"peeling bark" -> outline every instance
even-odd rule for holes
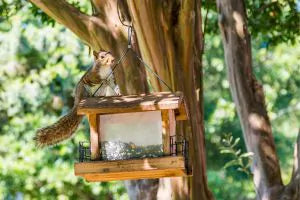
[[[244,2],[240,0],[218,0],[217,5],[219,16],[219,26],[222,34],[225,57],[230,85],[231,93],[234,100],[242,128],[247,150],[254,153],[252,169],[257,196],[257,199],[266,200],[280,199],[293,200],[300,198],[299,189],[299,179],[295,178],[298,175],[294,175],[290,184],[286,186],[283,185],[281,177],[280,167],[275,147],[270,121],[267,112],[264,99],[264,94],[262,86],[256,79],[252,71],[251,39],[248,31],[246,22],[247,20]],[[295,164],[295,172],[300,170]],[[299,163],[299,156],[294,159]]]
[[[201,57],[200,53],[202,49],[202,36],[200,8],[201,8],[200,1],[182,1],[176,0],[160,2],[154,1],[139,1],[128,1],[129,11],[132,17],[143,59],[175,90],[182,90],[187,98],[189,114],[191,120],[188,130],[192,130],[192,140],[191,140],[193,160],[193,179],[192,183],[193,199],[211,199],[212,196],[207,186],[206,173],[206,168],[203,119],[203,91],[201,87],[202,77],[202,69],[201,60],[197,60]],[[158,91],[166,89],[155,78],[150,76],[153,88]],[[189,181],[183,181],[186,185]],[[181,197],[185,199],[190,197]]]
[[[143,179],[145,180],[128,181],[124,181],[126,186],[128,195],[130,199],[131,200],[156,200],[157,198],[157,192],[159,188],[159,180],[157,179]]]

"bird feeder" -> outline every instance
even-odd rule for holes
[[[86,115],[88,119],[90,127],[90,143],[80,143],[79,148],[79,162],[75,164],[75,175],[84,177],[88,181],[94,182],[99,181],[105,181],[135,179],[155,178],[179,176],[186,176],[188,173],[187,161],[188,157],[188,143],[184,140],[179,140],[176,134],[176,120],[187,120],[185,102],[182,93],[179,92],[173,93],[164,92],[146,95],[114,96],[92,97],[82,99],[76,112],[80,115]]]

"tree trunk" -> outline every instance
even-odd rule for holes
[[[140,49],[144,60],[175,90],[179,90],[183,91],[187,99],[190,121],[190,127],[192,134],[189,138],[192,143],[193,167],[193,179],[192,183],[193,199],[212,199],[212,196],[207,186],[206,173],[206,166],[203,119],[203,91],[201,87],[202,79],[201,51],[203,43],[201,24],[200,1],[178,1],[171,0],[162,2],[156,1],[130,1],[128,3],[129,10],[136,31]],[[166,89],[155,78],[150,76],[152,87],[159,91]],[[184,199],[190,198],[185,195]]]
[[[117,0],[92,0],[95,8],[95,14],[90,16],[80,12],[64,0],[30,0],[36,5],[53,18],[67,27],[94,50],[104,50],[111,51],[116,57],[120,57],[121,53],[127,46],[127,28],[123,26],[119,20],[118,13],[119,11],[122,19],[127,24],[132,23],[135,30],[134,39],[134,47],[141,55],[143,59],[174,91],[179,90],[183,91],[187,99],[187,104],[190,123],[186,123],[184,127],[192,147],[193,172],[192,187],[193,195],[190,194],[189,181],[185,178],[179,178],[152,180],[126,181],[129,195],[131,199],[200,199],[204,200],[213,198],[207,186],[203,115],[203,103],[202,70],[201,60],[203,43],[201,24],[201,0],[190,0],[142,1],[136,0],[120,1],[117,7]],[[130,53],[128,57],[115,74],[116,80],[121,89],[122,94],[135,94],[148,92],[145,69]],[[154,91],[163,91],[168,89],[152,75],[147,73]]]
[[[285,195],[285,199],[299,199],[299,177],[291,182],[294,187],[288,186],[284,187],[282,182],[280,168],[273,137],[271,127],[264,100],[264,94],[262,86],[258,82],[255,77],[252,70],[251,39],[248,31],[246,22],[247,20],[244,1],[240,0],[218,0],[217,4],[219,15],[219,25],[222,35],[225,55],[231,92],[236,106],[243,132],[247,150],[254,153],[252,169],[257,196],[257,199],[267,200],[268,199],[281,199]],[[296,188],[298,188],[298,192],[295,194]]]

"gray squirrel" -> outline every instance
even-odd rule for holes
[[[43,147],[53,145],[65,140],[69,138],[74,134],[78,127],[83,117],[82,115],[77,115],[77,107],[79,103],[82,98],[90,96],[95,92],[96,92],[95,96],[112,96],[120,93],[117,85],[115,83],[114,78],[112,72],[112,67],[114,63],[114,58],[110,52],[101,51],[100,53],[94,51],[93,53],[95,58],[94,64],[81,78],[77,84],[75,90],[75,95],[74,104],[71,110],[57,121],[53,124],[38,130],[35,137],[36,142],[39,147]],[[97,91],[90,91],[95,87],[103,82],[103,86]],[[106,82],[104,80],[111,74],[110,78]],[[92,89],[87,88],[88,85]]]

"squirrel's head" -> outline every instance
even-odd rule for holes
[[[95,62],[101,66],[111,66],[114,62],[115,58],[113,56],[110,52],[103,51],[97,52],[93,51],[94,59],[95,57]]]

